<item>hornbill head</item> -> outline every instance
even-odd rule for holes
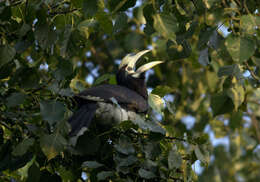
[[[105,84],[90,88],[87,89],[81,92],[74,97],[78,104],[78,109],[69,120],[72,129],[70,135],[81,135],[83,130],[89,126],[94,117],[104,123],[101,125],[113,125],[122,121],[129,120],[133,120],[137,117],[138,113],[146,113],[148,109],[148,97],[147,90],[145,82],[145,71],[146,71],[159,64],[163,61],[156,61],[145,64],[136,69],[136,64],[139,58],[150,50],[146,50],[138,53],[134,55],[129,54],[125,57],[123,59],[119,67],[119,70],[116,75],[118,85],[113,85]],[[116,106],[111,99],[114,98],[117,102],[120,107]]]
[[[159,64],[163,63],[163,61],[153,61],[141,66],[137,69],[136,68],[136,64],[139,58],[144,54],[150,51],[149,49],[135,55],[128,54],[126,57],[124,57],[119,66],[119,69],[116,75],[117,84],[128,88],[135,91],[145,99],[147,99],[148,95],[145,80],[145,72],[150,69]]]

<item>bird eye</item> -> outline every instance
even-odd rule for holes
[[[128,72],[132,71],[133,69],[130,67],[128,67],[126,68]]]

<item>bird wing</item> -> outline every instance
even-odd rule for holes
[[[134,110],[138,112],[146,112],[148,108],[148,104],[146,99],[145,99],[140,95],[136,92],[129,89],[123,86],[117,85],[112,85],[104,84],[106,85],[102,85],[90,88],[76,95],[75,98],[80,104],[84,104],[84,102],[94,101],[101,102],[108,102],[112,103],[111,98],[115,98],[119,105],[128,108],[128,110],[130,106],[130,110]]]

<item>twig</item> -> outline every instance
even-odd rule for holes
[[[255,75],[253,71],[250,67],[246,61],[245,63],[246,67],[249,71],[252,77],[259,82],[260,80],[258,77],[258,76]]]
[[[72,13],[72,12],[80,10],[81,9],[74,8],[74,9],[66,11],[53,12],[49,13],[50,16],[54,16],[60,14],[65,14]]]
[[[10,5],[11,6],[16,6],[24,2],[22,1],[24,0],[19,0],[21,1],[18,1]]]
[[[259,144],[260,142],[260,133],[258,121],[255,115],[251,114],[250,117],[251,115],[252,122],[255,129],[256,134],[258,141]]]
[[[26,0],[25,5],[25,18],[27,16],[27,12],[29,0]]]
[[[177,181],[184,182],[184,180],[179,178],[170,177],[170,179],[175,180],[173,181]]]
[[[193,144],[197,144],[191,141],[189,141],[185,139],[177,137],[174,137],[164,136],[165,139],[172,140],[176,140],[189,143]],[[144,136],[149,136],[149,134],[137,132],[137,133],[132,131],[132,133],[138,134]]]

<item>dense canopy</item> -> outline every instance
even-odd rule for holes
[[[0,0],[0,181],[66,181],[168,181],[226,181],[255,182],[260,181],[260,81],[260,1],[254,0],[57,0],[50,1],[33,0]],[[148,49],[152,51],[142,56],[140,64],[150,61],[165,61],[146,74],[149,97],[150,110],[145,118],[140,118],[134,121],[125,121],[105,130],[101,127],[94,125],[81,137],[72,139],[68,135],[70,127],[67,121],[75,109],[75,102],[71,96],[93,86],[103,84],[116,84],[115,74],[123,57],[130,53],[136,53]]]

